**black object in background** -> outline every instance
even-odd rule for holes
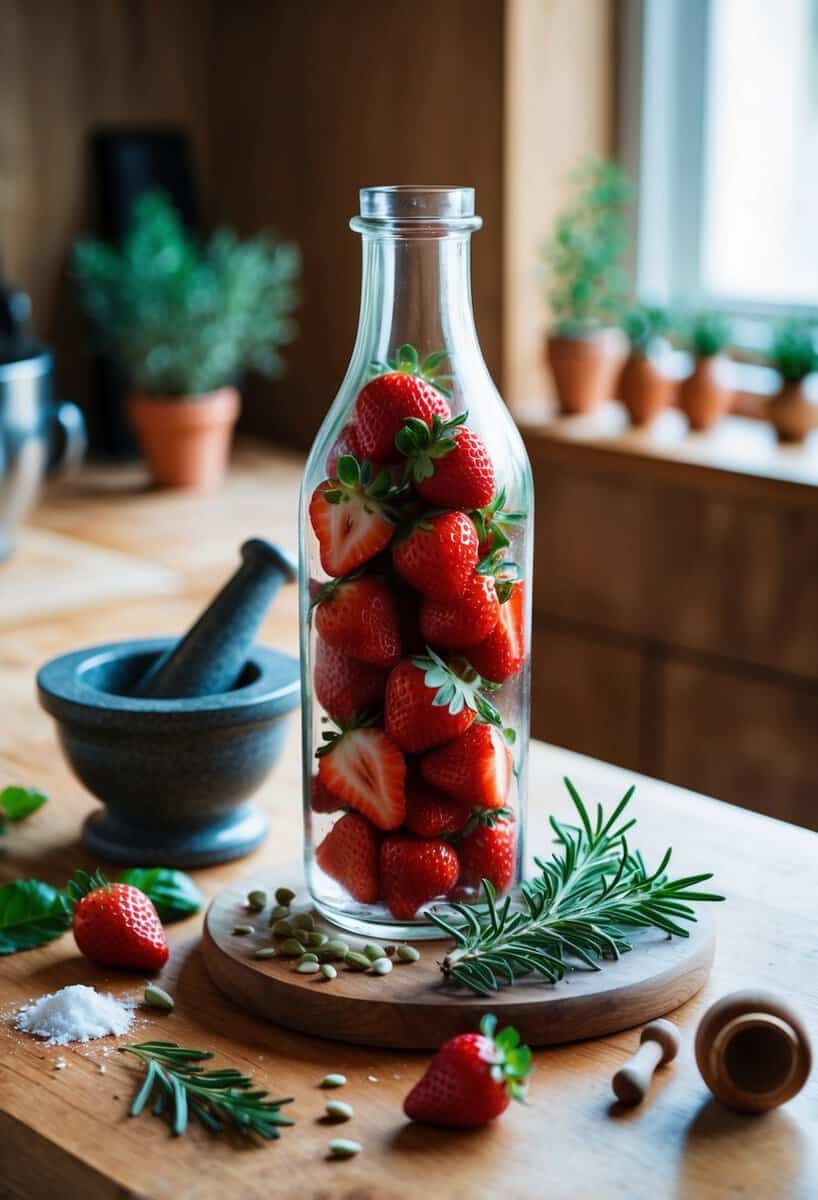
[[[127,228],[133,202],[147,191],[163,190],[179,211],[186,226],[195,233],[200,231],[198,198],[189,140],[181,130],[168,128],[103,127],[93,131],[91,142],[98,234],[106,240],[119,244]],[[112,458],[132,458],[137,449],[126,416],[127,383],[115,361],[108,355],[97,355],[94,362],[93,379],[94,411],[92,449]]]

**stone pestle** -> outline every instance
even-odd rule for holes
[[[288,554],[267,541],[255,538],[244,543],[241,548],[242,564],[186,634],[156,661],[131,692],[134,697],[149,699],[175,699],[225,694],[235,687],[247,662],[254,638],[272,601],[283,583],[294,581],[297,576],[297,566]]]

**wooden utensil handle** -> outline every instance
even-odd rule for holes
[[[649,1040],[642,1043],[634,1055],[613,1077],[612,1085],[614,1093],[621,1102],[628,1104],[637,1104],[643,1100],[650,1086],[653,1075],[663,1056],[662,1046],[656,1041]]]

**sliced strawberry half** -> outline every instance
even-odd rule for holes
[[[500,809],[507,803],[511,787],[513,762],[511,753],[501,734],[496,729],[484,724],[474,724],[458,738],[425,754],[420,762],[420,774],[430,784],[465,805],[493,809]]]
[[[393,740],[379,728],[365,726],[324,734],[324,743],[316,753],[319,759],[319,780],[345,804],[363,814],[378,828],[385,831],[396,829],[403,823],[406,809],[405,786],[406,764],[402,753]]]
[[[356,717],[382,706],[388,675],[387,670],[352,658],[317,637],[315,645],[313,676],[313,685],[316,699],[330,717],[340,725],[351,725]]]
[[[382,470],[373,480],[368,462],[360,464],[353,456],[345,455],[338,460],[338,478],[322,482],[313,493],[309,506],[310,521],[319,544],[321,565],[327,574],[334,577],[350,574],[387,547],[395,532],[388,501],[393,486],[390,474]]]
[[[330,792],[318,775],[313,775],[311,779],[311,807],[314,812],[324,814],[338,811],[343,808],[343,801]]]
[[[316,850],[316,861],[321,870],[334,879],[359,903],[374,904],[379,898],[380,891],[379,876],[379,865],[380,835],[370,822],[357,813],[349,813],[336,822]]]

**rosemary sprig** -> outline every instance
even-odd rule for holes
[[[440,964],[445,978],[484,996],[535,972],[552,984],[577,967],[600,970],[600,960],[615,959],[632,948],[624,931],[639,928],[657,928],[678,937],[690,936],[682,922],[696,922],[690,902],[721,901],[725,897],[695,889],[713,876],[707,873],[670,880],[666,872],[672,853],[668,848],[655,872],[649,873],[639,852],[630,853],[625,835],[637,822],[621,818],[635,790],[632,786],[608,817],[598,804],[594,821],[569,779],[564,780],[580,818],[578,827],[549,817],[559,846],[550,860],[535,859],[540,874],[522,884],[517,904],[508,897],[498,906],[495,890],[488,879],[481,880],[486,903],[474,905],[459,903],[451,906],[464,921],[459,925],[430,910],[429,915],[456,943]]]
[[[255,1134],[264,1139],[275,1139],[280,1136],[279,1127],[293,1125],[293,1121],[279,1114],[280,1106],[292,1102],[292,1097],[271,1101],[266,1090],[254,1088],[252,1080],[234,1068],[206,1071],[198,1064],[213,1057],[209,1051],[186,1048],[172,1042],[154,1041],[121,1046],[120,1051],[134,1055],[146,1063],[146,1074],[129,1110],[129,1116],[138,1116],[153,1096],[152,1114],[167,1118],[176,1137],[182,1135],[187,1127],[189,1116],[194,1116],[211,1132],[220,1133],[230,1124],[243,1135]]]

